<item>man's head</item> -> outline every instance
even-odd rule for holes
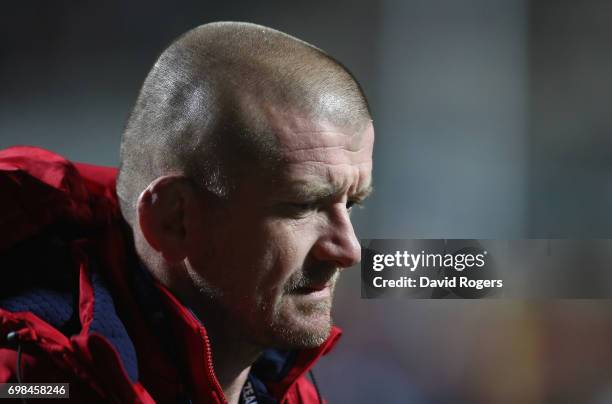
[[[179,38],[160,57],[146,79],[124,133],[121,148],[121,167],[117,187],[123,213],[133,229],[138,253],[155,275],[199,314],[221,317],[239,334],[261,346],[303,347],[321,344],[329,333],[331,297],[339,270],[359,262],[360,250],[349,217],[349,206],[362,200],[370,192],[373,131],[368,107],[360,87],[346,69],[317,48],[272,29],[246,23],[218,23],[201,26]]]

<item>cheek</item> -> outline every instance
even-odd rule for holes
[[[249,251],[248,235],[245,228],[241,231],[238,221],[221,213],[213,220],[202,222],[199,226],[195,226],[189,245],[189,261],[194,270],[204,282],[222,291],[224,295],[244,295],[242,288],[250,283],[249,277],[252,273],[249,262],[252,258]]]
[[[282,288],[292,275],[301,273],[316,239],[314,230],[315,226],[314,221],[310,219],[302,220],[297,220],[277,219],[270,222],[267,227],[267,231],[266,246],[261,246],[271,253],[266,257],[272,264],[273,268],[264,281],[269,285],[274,285],[282,290]]]
[[[265,218],[255,221],[240,217],[224,217],[222,221],[198,232],[190,248],[192,265],[201,277],[213,286],[224,291],[224,295],[229,299],[246,302],[254,306],[273,302],[277,303],[282,296],[285,285],[292,276],[299,276],[315,242],[320,219],[315,216],[299,220],[292,220],[285,218]]]
[[[296,247],[296,240],[291,232],[284,231],[284,227],[272,222],[262,221],[247,223],[236,218],[224,226],[213,236],[208,238],[209,242],[200,250],[207,250],[208,253],[201,252],[201,266],[216,273],[211,275],[214,282],[225,290],[227,295],[241,300],[246,299],[254,305],[262,304],[275,298],[282,289],[285,281],[296,268],[300,268],[299,256],[301,251]]]
[[[285,283],[290,276],[301,267],[300,256],[301,252],[292,233],[285,231],[285,227],[274,222],[266,224],[264,232],[258,237],[259,243],[253,243],[253,253],[258,259],[256,266],[260,270],[258,284],[261,292],[266,295],[268,299],[272,298],[276,298],[281,294]]]

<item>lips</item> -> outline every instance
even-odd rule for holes
[[[305,295],[325,293],[326,290],[331,292],[338,277],[339,273],[339,269],[335,267],[321,266],[315,267],[313,266],[303,271],[299,271],[292,275],[292,276],[285,285],[285,294]]]
[[[329,283],[325,283],[323,284],[309,285],[304,287],[296,288],[293,292],[293,293],[298,294],[308,294],[318,292],[323,290],[331,286],[331,284]]]

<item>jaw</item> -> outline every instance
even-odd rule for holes
[[[279,348],[299,349],[316,347],[323,343],[330,334],[332,322],[331,317],[331,309],[332,293],[329,291],[310,294],[285,294],[280,300],[273,317],[270,338],[273,342],[273,346]]]

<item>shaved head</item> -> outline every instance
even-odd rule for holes
[[[136,202],[140,193],[155,179],[170,174],[184,175],[204,189],[220,198],[229,197],[243,171],[254,168],[273,167],[278,155],[278,140],[269,122],[269,110],[297,115],[305,119],[323,121],[340,127],[353,128],[356,133],[371,121],[368,105],[359,85],[347,69],[320,49],[293,37],[269,28],[249,23],[222,22],[203,25],[188,32],[174,42],[163,52],[146,78],[127,124],[121,143],[120,172],[117,183],[117,191],[124,216],[133,226]]]

